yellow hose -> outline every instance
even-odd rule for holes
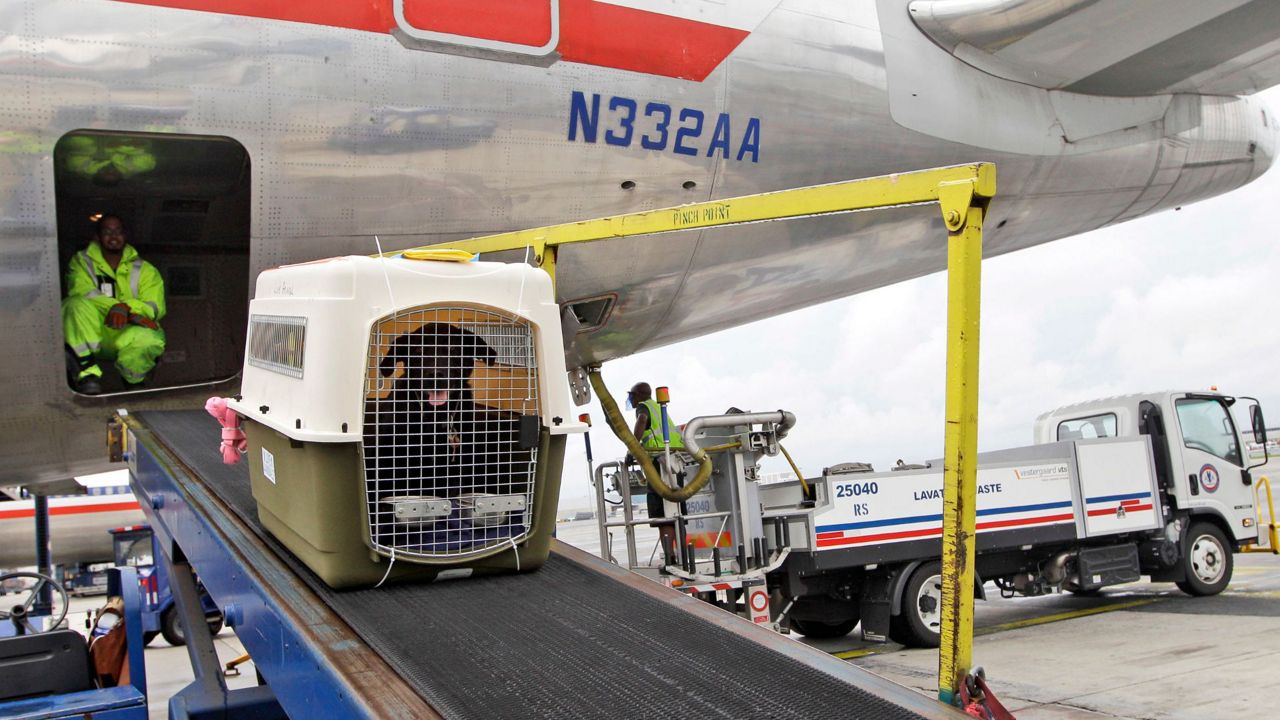
[[[699,464],[699,468],[693,480],[681,488],[673,489],[666,484],[651,459],[649,453],[633,435],[616,403],[608,392],[598,367],[588,369],[589,380],[604,412],[609,427],[637,461],[651,489],[664,499],[673,502],[682,502],[689,499],[705,486],[712,474],[712,462],[706,452],[700,449],[696,453],[688,450]]]
[[[808,485],[796,464],[785,447],[779,444],[779,448],[782,453],[796,475],[802,488],[805,498],[810,498],[810,490]]]

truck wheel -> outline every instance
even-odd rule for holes
[[[1225,536],[1216,525],[1206,522],[1195,522],[1189,528],[1182,551],[1182,559],[1186,574],[1185,580],[1175,583],[1184,592],[1193,596],[1210,596],[1222,592],[1230,582],[1233,570],[1233,556]]]
[[[172,605],[161,615],[161,633],[164,638],[170,645],[177,646],[185,646],[185,638],[180,618],[179,618],[176,605]]]
[[[807,637],[814,639],[832,639],[842,637],[850,633],[859,622],[858,618],[833,623],[829,623],[817,620],[802,620],[791,618],[787,620],[791,627]]]
[[[177,612],[176,605],[172,605],[164,613],[161,618],[161,633],[167,642],[174,646],[185,646],[185,635]],[[225,622],[221,613],[207,615],[206,620],[209,626],[210,635],[216,636],[223,628]]]
[[[941,589],[940,562],[932,561],[922,564],[913,572],[904,589],[900,614],[892,616],[890,626],[890,637],[897,642],[910,647],[928,647],[935,648],[940,645],[941,611]]]

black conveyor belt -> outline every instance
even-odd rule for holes
[[[868,720],[922,717],[885,699],[657,599],[554,552],[540,572],[525,574],[343,592],[330,589],[260,527],[245,464],[225,466],[217,449],[218,424],[203,411],[144,412],[138,415],[153,435],[190,468],[297,574],[419,693],[444,716],[462,718],[724,718],[857,718]]]

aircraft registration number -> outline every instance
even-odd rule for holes
[[[714,117],[704,111],[692,108],[677,108],[667,103],[652,101],[643,103],[631,98],[616,96],[604,98],[597,92],[587,96],[584,92],[574,90],[571,95],[569,113],[568,140],[595,143],[602,137],[605,144],[627,147],[637,144],[645,150],[673,152],[680,155],[714,157],[757,163],[760,155],[761,125],[759,118],[751,117],[741,124],[733,119],[730,113],[720,113]],[[602,126],[602,106],[608,113]]]

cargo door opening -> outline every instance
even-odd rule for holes
[[[68,385],[72,391],[86,395],[155,390],[223,381],[238,375],[242,363],[250,285],[250,160],[242,144],[227,137],[81,130],[63,135],[54,148],[55,184],[63,333]],[[131,260],[125,274],[102,267],[101,244],[97,261],[86,263],[83,255],[110,216],[118,217],[126,241],[155,273]],[[132,305],[122,328],[98,329],[88,307],[102,315],[118,304]],[[163,303],[153,302],[156,276],[163,282]],[[149,320],[156,322],[155,334],[131,330]],[[73,282],[77,298],[74,310],[67,310]],[[144,287],[132,276],[135,269]]]

